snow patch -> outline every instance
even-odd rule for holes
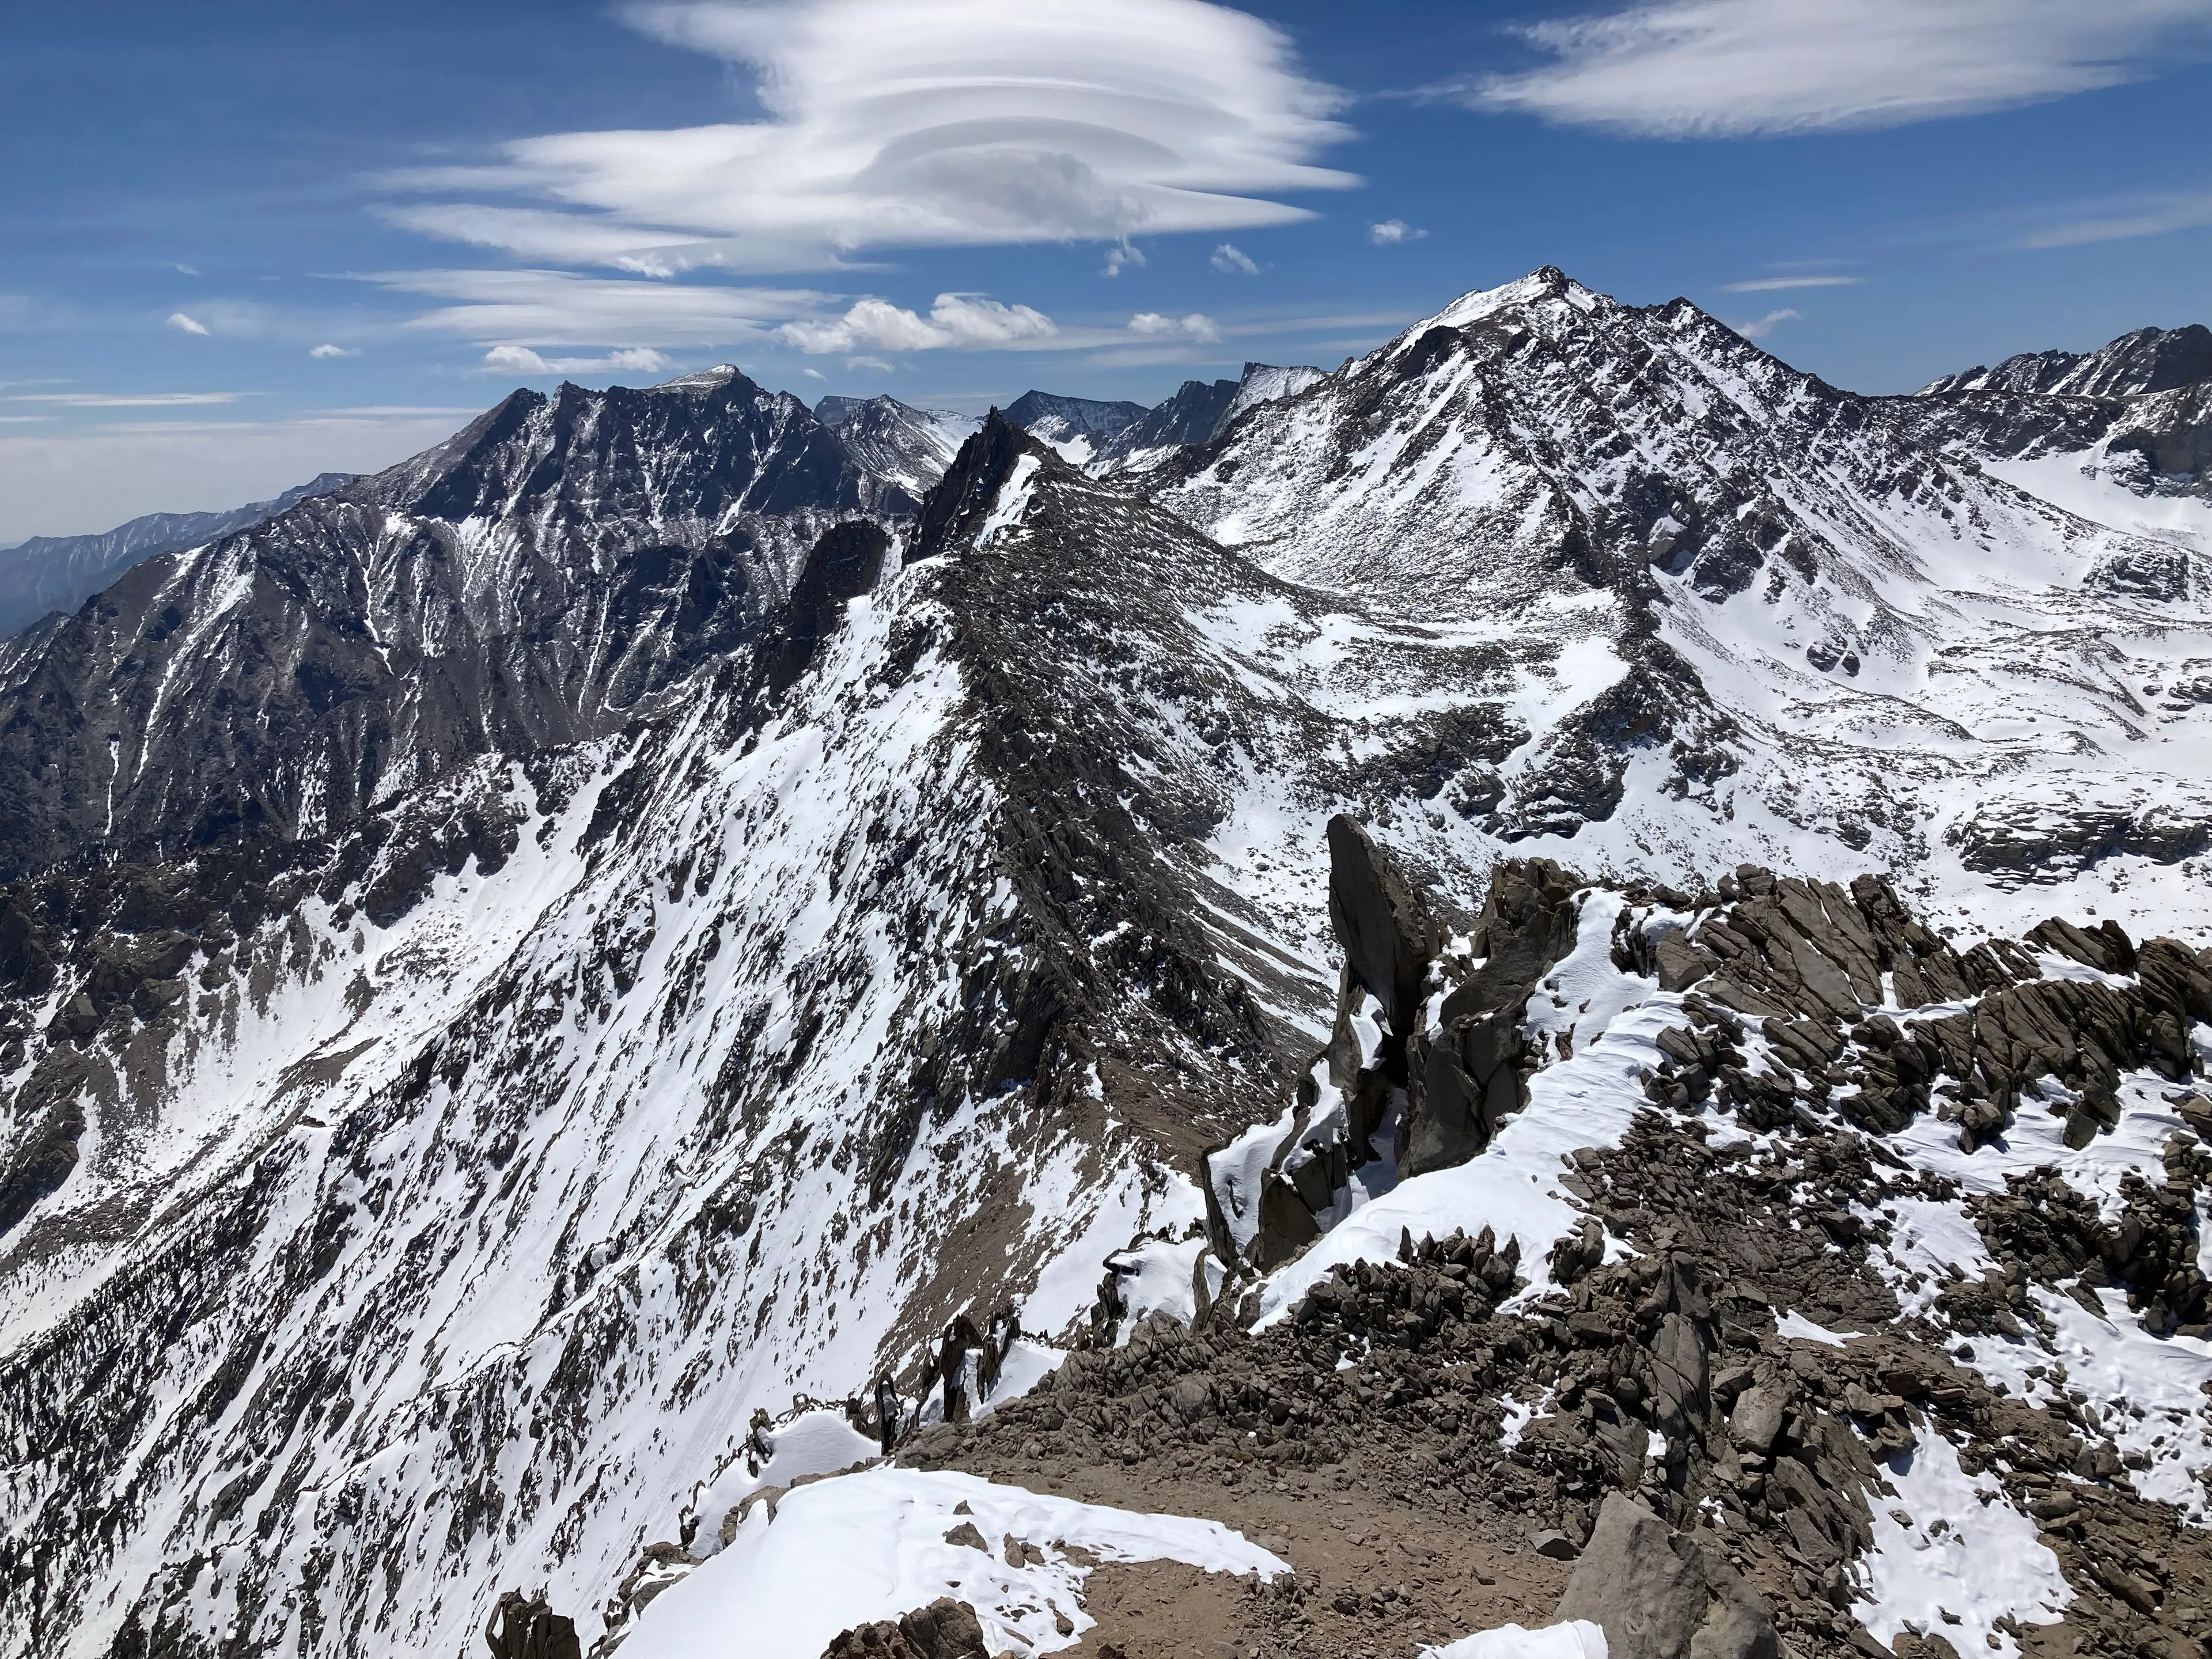
[[[1792,1310],[1783,1313],[1777,1321],[1778,1335],[1786,1340],[1804,1340],[1840,1348],[1848,1341],[1860,1336],[1859,1333],[1836,1333]]]
[[[1466,1637],[1441,1647],[1429,1647],[1423,1650],[1422,1659],[1607,1659],[1607,1644],[1601,1627],[1589,1620],[1576,1620],[1533,1630],[1513,1624]]]
[[[2000,1618],[2030,1626],[2058,1623],[2073,1597],[2054,1553],[2041,1542],[2034,1523],[2011,1504],[1995,1477],[1968,1478],[1952,1444],[1930,1431],[1912,1451],[1887,1460],[1896,1504],[1873,1505],[1874,1548],[1856,1565],[1863,1596],[1851,1611],[1884,1647],[1909,1627],[1924,1634],[1941,1634],[1961,1655],[1995,1651],[2012,1659],[2020,1652],[2017,1639],[1996,1626]]]
[[[842,1631],[876,1620],[892,1620],[947,1595],[970,1604],[982,1625],[987,1652],[1043,1653],[1073,1647],[1096,1622],[1084,1610],[1081,1592],[1090,1570],[1068,1553],[1080,1548],[1107,1562],[1177,1561],[1207,1571],[1273,1577],[1290,1571],[1289,1565],[1216,1522],[1121,1510],[995,1484],[963,1474],[880,1468],[816,1482],[782,1497],[772,1521],[764,1504],[755,1505],[727,1548],[657,1597],[643,1612],[623,1650],[625,1659],[817,1659]],[[1005,1540],[1035,1547],[1037,1558],[1018,1568],[1005,1560]],[[945,1535],[970,1524],[986,1542],[981,1552]],[[1073,1627],[1060,1634],[1058,1615]]]

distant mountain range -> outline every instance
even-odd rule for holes
[[[259,524],[303,500],[333,493],[356,475],[325,473],[273,499],[225,511],[147,514],[101,533],[67,537],[40,537],[0,550],[0,639],[52,612],[68,611],[147,558],[199,545]],[[1106,402],[1030,391],[1007,407],[1008,418],[1043,437],[1079,464],[1096,454],[1109,464],[1207,439],[1236,411],[1319,376],[1319,369],[1277,369],[1249,363],[1239,381],[1189,382],[1154,410],[1130,402]],[[822,398],[813,411],[864,467],[918,497],[943,471],[961,441],[981,424],[981,417],[914,409],[886,395],[866,400],[833,395]]]
[[[327,494],[351,480],[350,474],[325,473],[270,500],[222,512],[159,513],[139,517],[103,533],[68,537],[40,537],[0,550],[0,638],[10,635],[51,611],[71,610],[137,563],[155,555],[182,550],[264,521],[303,500]]]

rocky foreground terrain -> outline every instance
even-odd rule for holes
[[[1461,301],[1331,374],[1252,368],[1146,410],[1037,395],[975,427],[882,400],[809,406],[722,369],[647,389],[515,395],[432,453],[130,574],[0,648],[0,1653],[99,1656],[1016,1653],[1221,1651],[1545,1659],[2095,1650],[2179,1656],[2203,1637],[2212,1297],[2203,1271],[2211,1054],[2212,483],[2189,331],[1869,399],[1796,373],[1686,303],[1626,307],[1549,270]]]
[[[1285,1564],[1237,1582],[1164,1563],[1097,1569],[1085,1644],[1126,1652],[1407,1652],[1499,1626],[1589,1619],[1617,1653],[2191,1652],[2205,1636],[2209,1282],[2197,1262],[2199,1185],[2212,1170],[2212,1105],[2170,1035],[2212,1011],[2212,953],[2058,923],[1961,956],[1907,915],[1885,883],[1867,878],[1848,896],[1746,867],[1715,894],[1593,892],[1549,865],[1502,866],[1461,970],[1387,857],[1347,825],[1332,890],[1347,958],[1343,1014],[1390,994],[1390,969],[1412,963],[1434,1009],[1473,994],[1480,1018],[1520,1006],[1587,946],[1577,923],[1613,916],[1599,943],[1638,1005],[1642,1103],[1620,1114],[1611,1144],[1574,1147],[1542,1174],[1570,1226],[1540,1258],[1497,1233],[1401,1230],[1398,1246],[1289,1277],[1249,1272],[1295,1252],[1266,1216],[1304,1183],[1263,1188],[1243,1267],[1178,1316],[1131,1307],[1133,1261],[1113,1259],[1087,1340],[1033,1390],[969,1396],[964,1343],[992,1363],[994,1341],[974,1329],[949,1339],[920,1415],[848,1401],[854,1429],[890,1440],[898,1462],[1115,1506],[1218,1518]],[[1430,1195],[1403,1161],[1437,1121],[1469,1121],[1385,1026],[1382,1049],[1279,1144],[1398,1167],[1383,1206],[1415,1218],[1480,1189]],[[1564,1054],[1523,1051],[1478,1151],[1441,1164],[1514,1180]],[[711,1544],[666,1547],[622,1612],[759,1540],[792,1492],[763,1480],[737,1501]],[[1933,974],[1963,1007],[1923,1021],[1869,1014],[1845,981],[1905,982]],[[1370,1078],[1398,1078],[1405,1104],[1381,1144],[1343,1127]],[[2160,1341],[2179,1344],[2191,1394],[2154,1395]],[[1040,1539],[956,1539],[1017,1569]],[[1926,1117],[1944,1127],[1916,1144],[1893,1135]],[[1018,1586],[984,1607],[1001,1634]],[[633,1639],[670,1653],[647,1614]]]

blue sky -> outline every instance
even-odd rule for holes
[[[643,382],[720,360],[809,398],[836,391],[979,410],[1030,387],[1154,401],[1186,377],[1233,374],[1245,359],[1334,364],[1462,292],[1551,263],[1632,303],[1688,295],[1790,362],[1853,389],[1891,392],[2020,349],[2091,346],[2130,327],[2212,319],[2212,0],[1593,0],[1589,5],[1287,1],[1232,9],[1194,0],[860,0],[616,6],[480,0],[155,4],[0,8],[0,540],[102,528],[149,509],[233,506],[327,468],[369,469],[429,444],[517,384]]]

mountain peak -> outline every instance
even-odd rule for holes
[[[994,407],[979,428],[961,447],[941,479],[925,498],[908,558],[916,562],[942,554],[1000,509],[1002,494],[1018,475],[1057,459],[1053,449]]]
[[[659,391],[702,390],[716,388],[732,380],[744,378],[738,366],[724,362],[706,369],[689,373],[657,384],[650,389]]]
[[[2212,381],[2212,331],[2200,324],[2176,329],[2142,328],[2124,334],[2091,353],[2051,350],[2016,354],[1991,368],[1982,366],[1938,379],[1922,390],[1923,397],[1981,391],[2076,397],[2128,397],[2145,395]]]
[[[1437,314],[1407,331],[1414,338],[1431,326],[1461,327],[1504,311],[1549,300],[1564,300],[1586,313],[1612,301],[1576,281],[1557,266],[1545,265],[1516,280],[1491,289],[1473,290],[1461,295]]]

